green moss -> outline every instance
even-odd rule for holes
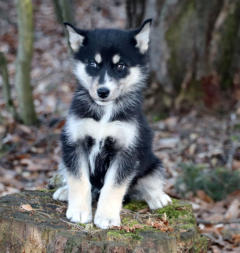
[[[80,227],[87,228],[85,227],[89,224],[80,223],[77,223],[77,225],[82,226]]]
[[[152,211],[148,213],[150,219],[155,219],[157,213],[161,217],[166,214],[170,226],[174,229],[176,238],[181,239],[180,237],[186,232],[186,238],[193,238],[188,234],[195,234],[196,228],[196,222],[195,218],[193,214],[191,205],[176,199],[172,199],[172,204],[156,210]],[[133,234],[137,234],[143,232],[150,231],[157,232],[161,232],[161,231],[147,224],[143,224],[134,218],[135,217],[127,216],[122,218],[122,225],[126,225],[130,228],[137,224],[141,224],[142,228],[135,230]],[[123,207],[128,207],[128,209],[133,210],[138,210],[142,209],[147,206],[145,202],[135,201],[134,202],[128,203],[128,205]]]
[[[190,204],[182,203],[181,201],[174,199],[173,200],[172,204],[166,206],[155,211],[156,212],[161,215],[162,215],[165,213],[169,219],[174,219],[182,217],[187,217],[191,224],[193,223],[191,222],[195,222],[195,220],[192,214],[192,208]]]
[[[38,190],[41,192],[48,193],[52,193],[56,190],[52,189],[43,188]]]
[[[209,239],[207,237],[199,235],[194,241],[194,244],[192,249],[194,253],[201,253],[208,252]]]
[[[169,219],[171,224],[175,224],[177,219],[180,219],[183,223],[181,224],[189,224],[189,228],[196,224],[196,222],[192,212],[192,209],[191,204],[187,204],[185,201],[184,203],[176,199],[172,199],[172,204],[166,206],[162,208],[153,211],[152,210],[153,214],[158,214],[161,216],[165,214],[166,214],[168,219]],[[141,201],[132,201],[123,207],[132,211],[138,211],[142,209],[147,208],[147,204],[145,202]],[[139,223],[137,220],[130,217],[124,217],[122,220],[122,224],[125,225],[132,226]],[[144,230],[152,229],[152,227],[148,226],[144,226]]]
[[[143,201],[132,201],[128,203],[123,206],[123,208],[128,209],[132,211],[138,211],[140,210],[148,207],[146,203]]]
[[[178,230],[185,231],[183,230],[188,231],[193,230],[191,231],[195,230],[195,225],[196,225],[195,221],[190,218],[190,222],[187,222],[186,224],[186,222],[182,224],[178,225]]]
[[[137,220],[130,217],[126,217],[122,218],[122,222],[121,220],[122,225],[126,225],[130,226],[130,227],[135,225],[140,223],[137,221]]]

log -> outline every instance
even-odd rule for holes
[[[198,233],[195,219],[193,215],[191,205],[185,202],[174,200],[172,205],[150,212],[144,202],[131,202],[125,205],[121,213],[122,226],[106,230],[102,230],[96,227],[92,224],[74,224],[65,219],[66,203],[53,200],[51,191],[43,190],[39,191],[26,191],[19,193],[5,196],[0,199],[0,252],[7,252],[11,253],[20,252],[29,253],[60,252],[113,252],[117,253],[134,252],[159,252],[207,252],[208,241]]]

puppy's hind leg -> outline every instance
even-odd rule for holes
[[[172,202],[170,197],[163,191],[164,184],[163,177],[161,174],[161,168],[158,168],[155,170],[150,174],[146,175],[146,176],[139,179],[136,183],[133,188],[133,192],[134,192],[138,199],[141,199],[146,201],[150,209],[156,209],[161,208],[171,203]]]
[[[54,200],[67,201],[68,197],[68,188],[67,183],[65,177],[66,179],[66,170],[67,170],[63,163],[64,162],[60,162],[57,174],[53,176],[50,180],[49,186],[53,188],[59,187],[58,188],[55,192],[54,191],[53,198]]]
[[[66,185],[64,186],[63,186],[59,188],[54,192],[53,197],[54,200],[67,201],[68,197],[68,186]]]

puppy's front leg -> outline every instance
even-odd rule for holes
[[[94,220],[95,225],[103,229],[106,229],[113,226],[120,226],[121,221],[120,220],[120,213],[122,205],[123,198],[128,188],[130,181],[125,179],[122,183],[117,183],[118,163],[114,162],[107,172],[105,179],[103,188],[101,190],[100,196],[98,202],[97,208]]]
[[[85,157],[82,157],[80,163],[80,175],[78,176],[73,175],[69,173],[68,176],[68,206],[66,214],[67,218],[74,222],[86,223],[91,222],[92,218],[91,197],[91,185],[89,180],[88,165],[86,160]]]

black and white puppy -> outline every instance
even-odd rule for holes
[[[74,61],[74,72],[78,80],[78,85],[74,95],[67,120],[61,135],[62,149],[62,166],[67,170],[66,177],[67,185],[60,188],[54,193],[53,199],[68,200],[68,206],[66,214],[67,218],[73,222],[87,223],[92,221],[92,195],[93,189],[99,189],[99,197],[94,220],[95,225],[103,229],[120,225],[120,213],[123,200],[125,195],[134,198],[145,200],[151,209],[161,208],[171,202],[169,196],[163,192],[163,179],[161,163],[152,152],[152,133],[142,112],[142,91],[146,84],[149,40],[151,20],[146,20],[139,29],[131,30],[103,29],[87,30],[81,30],[70,24],[66,24],[69,37],[69,43],[73,53]]]

